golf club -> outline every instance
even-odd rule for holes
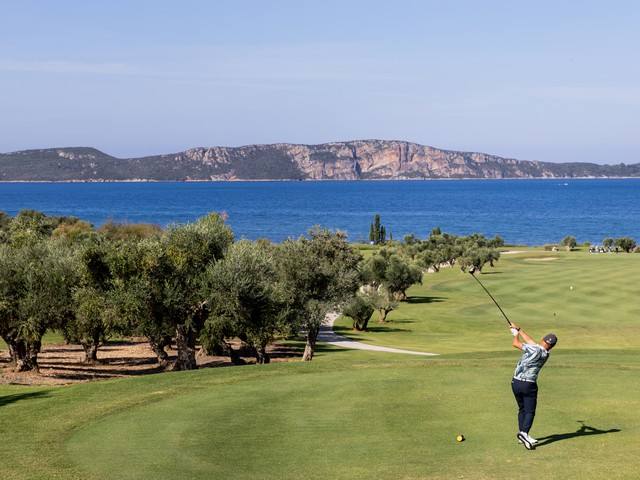
[[[475,272],[475,267],[470,267],[469,272],[472,276],[480,285],[485,291],[493,301],[505,318],[508,324],[511,325],[510,321],[502,309],[494,298],[491,294],[474,274]]]

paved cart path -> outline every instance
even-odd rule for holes
[[[344,348],[386,352],[416,355],[432,356],[439,355],[435,353],[420,352],[400,349],[367,344],[360,342],[354,341],[334,333],[333,328],[334,321],[338,318],[339,314],[331,313],[326,316],[323,325],[320,330],[317,340],[326,343]]]

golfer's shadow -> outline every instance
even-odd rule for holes
[[[578,437],[596,435],[620,432],[620,429],[601,430],[584,424],[584,421],[578,421],[582,425],[577,431],[568,433],[554,434],[544,437],[538,439],[538,443],[536,444],[536,448],[542,446],[550,444],[557,441],[560,441]]]

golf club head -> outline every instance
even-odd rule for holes
[[[474,266],[473,266],[469,269],[469,273],[472,275],[474,275],[475,271],[476,270]]]

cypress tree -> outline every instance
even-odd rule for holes
[[[379,214],[375,214],[374,221],[374,243],[376,244],[380,244],[381,242],[381,231],[380,216]]]

